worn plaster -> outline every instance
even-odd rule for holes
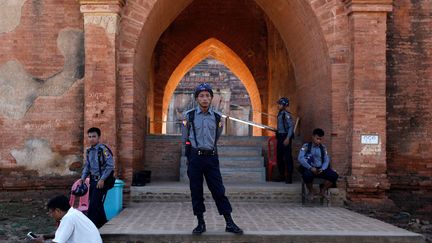
[[[21,10],[23,5],[26,0],[1,0],[0,3],[0,33],[3,33],[12,31],[19,25],[21,18]]]
[[[84,74],[84,44],[83,33],[81,30],[66,28],[60,32],[57,41],[59,49],[64,56],[65,61],[63,69],[51,77],[45,79],[41,79],[31,76],[20,62],[16,60],[12,60],[0,65],[0,114],[10,119],[18,119],[22,118],[38,96],[59,96],[68,90],[77,79],[81,79]]]
[[[51,146],[48,141],[41,139],[28,139],[23,148],[19,149],[15,149],[11,150],[11,154],[15,159],[18,166],[23,166],[31,170],[36,170],[41,176],[48,175],[67,175],[73,173],[69,168],[73,163],[81,161],[77,155],[69,155],[63,156],[56,152],[52,152]]]

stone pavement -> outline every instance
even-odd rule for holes
[[[222,216],[218,215],[216,207],[212,200],[206,200],[207,211],[205,217],[208,232],[200,236],[192,236],[191,231],[196,224],[192,211],[190,202],[143,202],[130,205],[115,218],[106,224],[101,230],[104,242],[371,242],[424,242],[423,236],[396,227],[378,220],[370,218],[343,208],[333,207],[304,207],[295,204],[279,203],[233,202],[233,217],[236,223],[244,229],[245,234],[241,236],[232,235],[224,232],[225,223]]]

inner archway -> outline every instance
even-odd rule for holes
[[[249,95],[251,101],[253,113],[252,120],[257,123],[261,123],[261,116],[256,112],[261,112],[261,101],[259,91],[253,76],[247,67],[236,53],[234,53],[231,49],[215,38],[210,38],[193,49],[182,61],[174,71],[169,79],[165,88],[163,97],[162,116],[164,121],[166,121],[169,102],[175,89],[184,75],[194,66],[206,58],[211,57],[221,62],[235,74],[243,83]],[[257,128],[253,128],[253,135],[261,135],[261,129]],[[166,126],[163,126],[163,133],[166,133]]]
[[[209,83],[212,87],[214,96],[212,100],[212,105],[213,109],[228,116],[245,121],[250,121],[252,116],[252,108],[249,96],[244,85],[236,75],[222,63],[216,59],[212,58],[206,58],[199,63],[187,72],[176,88],[169,103],[166,122],[162,123],[166,125],[166,135],[179,135],[182,131],[182,125],[184,117],[184,113],[197,107],[197,103],[194,96],[195,87],[199,84],[204,83]],[[237,120],[223,119],[225,124],[222,130],[222,135],[229,136],[251,136],[253,127]]]
[[[347,102],[350,70],[350,52],[347,16],[344,10],[345,4],[339,0],[320,2],[297,0],[278,0],[270,1],[259,0],[255,1],[226,1],[232,5],[248,2],[257,4],[249,8],[252,14],[263,11],[266,19],[272,23],[283,40],[282,44],[287,50],[295,74],[297,105],[297,112],[302,119],[300,125],[301,138],[308,138],[311,128],[320,126],[330,133],[327,143],[334,159],[341,162],[335,165],[339,170],[347,171],[344,165],[349,163],[350,144],[346,143],[349,130],[349,111]],[[207,22],[209,13],[215,13],[221,10],[211,11],[207,8],[191,15],[190,5],[213,4],[216,8],[220,5],[217,1],[191,0],[158,0],[144,3],[140,0],[128,0],[124,8],[120,24],[118,70],[119,93],[129,94],[132,96],[120,96],[118,102],[121,109],[119,113],[119,150],[126,152],[119,156],[128,172],[143,160],[145,146],[142,137],[145,137],[147,124],[154,116],[162,118],[164,88],[169,77],[185,55],[179,55],[168,75],[154,83],[155,67],[153,54],[160,38],[173,22],[183,13],[196,19],[194,23]],[[215,36],[231,47],[240,56],[244,55],[254,57],[254,51],[241,49],[246,45],[237,38],[240,32],[223,27],[220,33],[232,33],[230,42]],[[268,82],[267,86],[259,87],[264,112],[269,110],[269,107],[279,94],[268,94],[279,90],[278,86]],[[181,45],[181,49],[187,53],[196,45],[216,35],[209,35],[205,37],[201,38],[189,38],[184,41],[193,43],[191,48]],[[192,25],[197,31],[193,32],[193,28],[185,33],[190,34],[206,32],[208,28],[196,28],[198,25]],[[254,71],[254,77],[263,81],[268,80],[268,73],[256,75]],[[259,66],[251,60],[248,65],[250,70]],[[159,68],[166,68],[165,63],[158,62]],[[244,8],[235,8],[239,11],[244,11]],[[250,23],[246,26],[256,26]],[[162,87],[155,86],[163,83]]]

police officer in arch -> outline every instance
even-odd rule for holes
[[[277,130],[276,134],[277,142],[277,162],[280,175],[280,180],[284,181],[288,184],[292,183],[293,164],[292,151],[292,140],[294,136],[294,124],[291,113],[288,111],[289,103],[289,99],[285,97],[281,97],[277,102],[279,110],[277,118]]]
[[[216,204],[219,214],[224,216],[226,223],[225,231],[237,234],[242,234],[243,230],[236,225],[231,217],[232,209],[229,199],[225,196],[225,191],[219,167],[219,161],[217,151],[217,141],[221,134],[223,129],[223,123],[221,119],[221,115],[211,108],[211,104],[213,97],[212,87],[208,83],[204,83],[197,86],[194,93],[195,100],[199,104],[196,108],[187,111],[184,115],[182,130],[182,139],[185,146],[185,152],[188,159],[187,172],[189,178],[192,201],[193,213],[197,217],[198,225],[191,231],[195,235],[200,235],[206,231],[206,227],[204,219],[204,213],[206,209],[204,204],[203,185],[204,178]]]

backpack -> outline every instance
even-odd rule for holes
[[[319,145],[321,156],[321,163],[324,164],[325,158],[325,150],[322,144]],[[312,142],[308,142],[310,143],[307,143],[307,148],[305,154],[311,154],[312,144]]]
[[[112,188],[113,188],[116,179],[114,176],[114,169],[105,180],[104,183],[104,190],[108,190]],[[106,164],[105,158],[103,155],[103,150],[102,146],[99,146],[97,155],[98,155],[99,172],[102,177],[102,166]],[[109,147],[103,144],[102,144],[106,149],[107,147],[108,152],[113,156],[113,154]]]

